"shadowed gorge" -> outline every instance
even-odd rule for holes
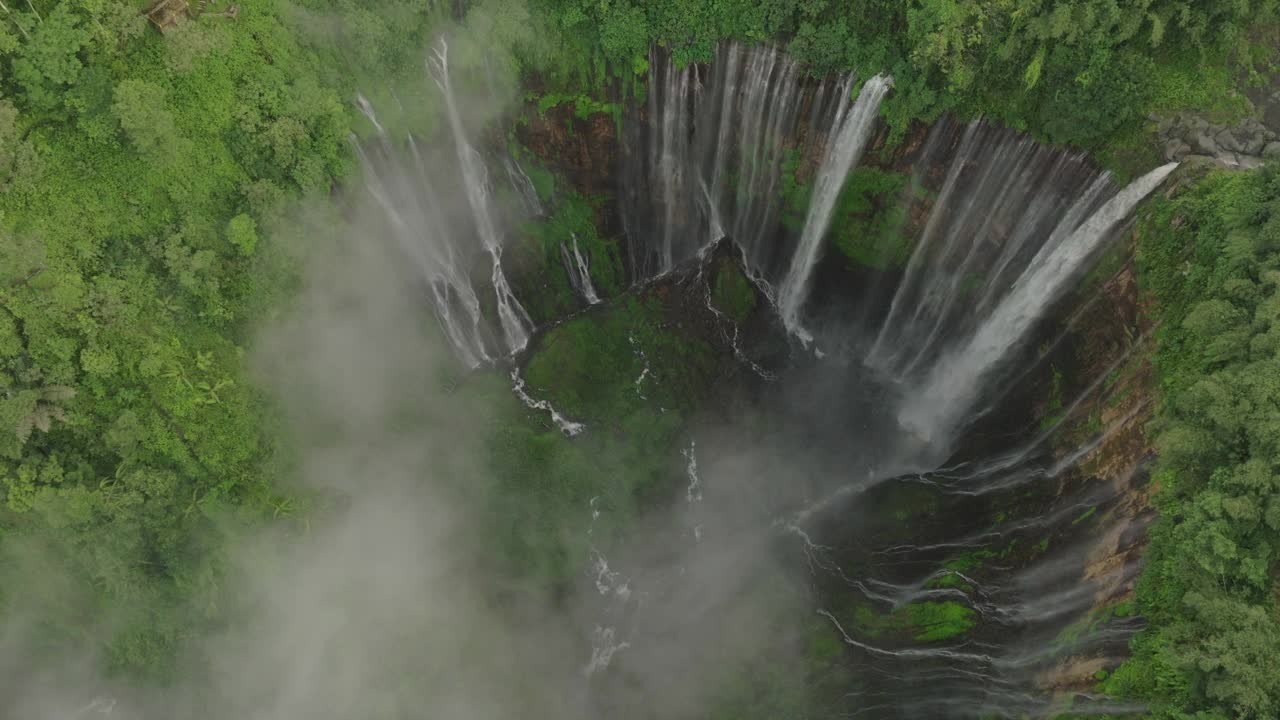
[[[676,720],[987,718],[1264,720],[1280,715],[1280,609],[1279,330],[1280,114],[1277,3],[1164,0],[813,2],[726,0],[202,1],[0,2],[0,421],[0,655],[0,716],[22,718],[516,718]]]
[[[623,442],[687,465],[687,485],[674,473],[634,479],[639,515],[607,542],[595,536],[595,520],[614,512],[606,495],[579,493],[577,511],[591,520],[566,541],[588,578],[573,594],[598,595],[586,669],[589,716],[696,717],[711,687],[759,652],[787,658],[800,669],[789,681],[807,708],[876,717],[957,716],[1048,711],[1057,702],[1042,678],[1063,663],[1103,662],[1140,625],[1116,619],[1066,641],[1059,636],[1108,606],[1133,580],[1127,561],[1096,580],[1108,590],[1089,590],[1090,533],[1073,531],[1079,515],[1118,495],[1090,486],[1120,479],[1079,473],[1076,466],[1133,417],[1116,418],[1055,453],[1056,428],[1004,431],[982,444],[968,439],[975,422],[1034,423],[1038,414],[1017,396],[1044,371],[1029,350],[1038,338],[1061,332],[1068,347],[1081,342],[1061,319],[1088,298],[1063,301],[1140,203],[1177,165],[1161,166],[1121,189],[1083,154],[1046,148],[1027,137],[977,122],[940,121],[899,158],[905,185],[885,206],[910,254],[876,278],[882,290],[829,297],[816,314],[807,310],[810,286],[846,180],[876,131],[874,109],[891,85],[877,76],[854,95],[851,77],[800,84],[792,59],[777,51],[728,45],[711,65],[676,68],[655,56],[648,101],[622,116],[630,150],[618,186],[621,239],[582,249],[572,229],[543,255],[575,293],[580,312],[538,331],[513,359],[517,394],[581,448]],[[409,136],[405,148],[366,166],[371,195],[397,228],[405,216],[385,188],[394,183],[407,206],[440,205],[427,178],[417,140]],[[460,171],[469,198],[506,197],[516,218],[557,213],[554,195],[545,209],[518,157],[505,156],[506,174]],[[463,361],[474,359],[475,337],[507,335],[506,280],[494,275],[487,334],[474,314],[465,333],[454,325],[458,305],[447,293],[431,292],[441,324]],[[601,300],[590,267],[620,257],[632,284]],[[456,248],[423,231],[398,248],[407,255],[456,256]],[[730,637],[735,623],[771,627],[737,648],[691,637]],[[837,648],[820,659],[796,654],[794,634]],[[845,678],[845,684],[810,683],[811,662]],[[651,696],[692,679],[699,688],[658,702]],[[481,157],[455,132],[460,164]],[[479,222],[457,232],[494,236],[492,226]],[[466,275],[453,274],[465,297],[477,295]],[[781,192],[786,183],[807,185],[798,200]],[[416,279],[429,287],[440,270],[433,265]],[[740,135],[729,130],[732,115],[746,116]],[[1127,707],[1098,699],[1093,712]],[[1067,547],[1048,553],[1051,534]],[[801,317],[822,318],[806,330]]]

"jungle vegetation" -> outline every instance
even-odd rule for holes
[[[1103,683],[1104,690],[1150,698],[1162,718],[1268,718],[1280,713],[1280,681],[1268,668],[1280,641],[1276,572],[1280,545],[1280,477],[1276,467],[1280,428],[1278,347],[1280,315],[1280,174],[1269,165],[1257,173],[1213,173],[1176,199],[1158,199],[1141,221],[1138,261],[1143,283],[1159,307],[1156,363],[1162,400],[1153,428],[1158,456],[1156,505],[1163,518],[1153,528],[1138,592],[1138,608],[1152,626],[1134,642],[1135,655]]]
[[[350,101],[358,87],[421,84],[421,53],[453,9],[413,0],[240,0],[232,17],[224,1],[162,33],[132,0],[6,0],[0,4],[0,615],[13,606],[40,607],[41,648],[86,642],[103,651],[109,672],[146,682],[172,681],[173,658],[218,620],[227,538],[254,526],[300,520],[308,510],[278,480],[291,471],[288,442],[271,401],[245,371],[245,349],[255,329],[297,288],[301,240],[286,216],[304,199],[321,204],[356,171],[347,134],[369,132]],[[537,100],[569,98],[605,111],[642,88],[652,45],[664,47],[681,62],[707,61],[721,39],[782,43],[815,74],[848,69],[893,73],[897,87],[882,112],[897,133],[945,112],[989,116],[1052,142],[1081,146],[1120,168],[1151,161],[1147,116],[1190,108],[1230,118],[1245,111],[1239,88],[1272,71],[1277,0],[530,0],[458,4],[488,38],[513,50],[506,58]],[[1280,716],[1280,612],[1276,603],[1280,520],[1280,367],[1280,176],[1270,171],[1212,175],[1178,199],[1158,201],[1143,222],[1140,258],[1144,282],[1158,306],[1160,510],[1138,603],[1152,627],[1136,641],[1134,657],[1103,684],[1107,690],[1146,701],[1167,718],[1264,718]],[[533,493],[549,512],[584,495],[574,465],[597,462],[512,413],[493,434],[493,464],[516,486],[559,477],[564,495]],[[547,356],[596,383],[631,384],[640,367],[614,327],[568,324],[547,341],[557,354],[588,342],[602,357]],[[577,395],[568,387],[557,401],[633,428],[655,448],[672,445],[672,428],[622,395]],[[511,557],[545,579],[562,578],[573,554],[531,531],[507,543]],[[545,224],[528,230],[553,255],[555,231],[573,226],[594,246],[588,200],[568,196]],[[853,218],[897,179],[865,172],[846,212]],[[716,291],[727,313],[751,311],[731,276]],[[633,300],[612,317],[647,329],[652,307]],[[604,290],[616,292],[622,273],[601,244],[600,268],[614,267]],[[646,486],[663,468],[636,461],[634,486]],[[697,353],[656,336],[644,338],[658,351]],[[107,611],[118,619],[104,635],[92,620]],[[846,237],[841,246],[852,258],[868,252]]]

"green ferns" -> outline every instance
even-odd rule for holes
[[[673,329],[666,321],[668,307],[657,297],[628,294],[551,328],[533,347],[524,372],[529,392],[570,418],[587,424],[587,432],[570,440],[539,413],[532,421],[501,384],[478,378],[471,385],[485,393],[476,403],[506,408],[494,424],[488,447],[491,466],[500,486],[492,495],[496,532],[506,540],[503,557],[521,579],[534,585],[567,582],[584,567],[591,542],[601,543],[625,529],[627,522],[647,505],[666,497],[673,479],[681,477],[679,448],[684,445],[686,420],[698,408],[720,360],[706,341]],[[591,506],[602,512],[591,537],[587,533]]]
[[[902,196],[909,180],[907,174],[884,170],[868,165],[856,167],[850,174],[839,196],[833,216],[831,233],[834,237],[835,247],[855,264],[876,270],[900,269],[906,265],[911,253],[911,238],[904,232],[909,198]]]
[[[530,387],[544,394],[556,407],[574,419],[623,427],[634,413],[658,413],[656,405],[668,412],[691,408],[695,399],[705,394],[707,381],[719,362],[711,345],[701,338],[672,331],[666,324],[666,306],[656,297],[627,295],[601,312],[584,315],[549,329],[529,361],[525,373]]]

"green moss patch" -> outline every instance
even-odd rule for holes
[[[712,281],[711,300],[716,309],[732,318],[735,322],[742,323],[748,318],[757,305],[756,288],[737,264],[725,258],[718,262]]]
[[[965,634],[977,625],[977,612],[962,603],[951,601],[925,601],[912,603],[895,609],[887,613],[880,613],[866,605],[856,607],[853,614],[854,621],[853,626],[858,632],[872,638],[886,636],[904,636],[919,642],[938,642]]]
[[[605,308],[572,319],[549,330],[533,350],[524,373],[531,388],[573,418],[622,428],[634,412],[675,412],[691,409],[704,394],[718,364],[717,352],[709,342],[685,329],[677,328],[657,293],[642,297],[628,296]]]

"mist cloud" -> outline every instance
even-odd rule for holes
[[[759,593],[781,577],[770,553],[770,517],[742,493],[755,462],[745,454],[703,460],[704,502],[679,503],[643,519],[622,544],[596,548],[596,559],[616,574],[602,592],[598,568],[585,567],[575,586],[557,597],[537,593],[504,576],[487,506],[497,485],[485,459],[490,410],[453,387],[460,370],[431,310],[431,298],[387,226],[387,215],[353,185],[343,197],[341,224],[328,200],[297,209],[274,235],[302,262],[302,286],[296,297],[259,328],[247,357],[253,376],[270,395],[283,419],[278,486],[292,501],[275,524],[246,535],[232,520],[220,592],[189,607],[192,616],[217,617],[222,625],[208,636],[191,634],[173,679],[152,686],[138,685],[102,672],[105,660],[89,651],[34,657],[24,654],[38,631],[16,607],[0,633],[0,671],[7,676],[4,714],[12,717],[270,719],[439,717],[465,720],[502,718],[687,717],[705,710],[736,663],[773,645],[768,622],[800,601],[795,592]],[[474,13],[469,26],[451,34],[451,58],[485,82],[469,84],[458,101],[469,128],[485,127],[510,103],[512,64],[504,47],[531,40],[521,5],[509,3]],[[471,238],[465,195],[446,164],[431,167],[445,211],[435,218],[437,232]],[[31,548],[8,547],[46,584],[58,584],[57,562]],[[422,143],[426,159],[452,156],[447,135]],[[75,599],[74,587],[54,588],[44,595]]]

